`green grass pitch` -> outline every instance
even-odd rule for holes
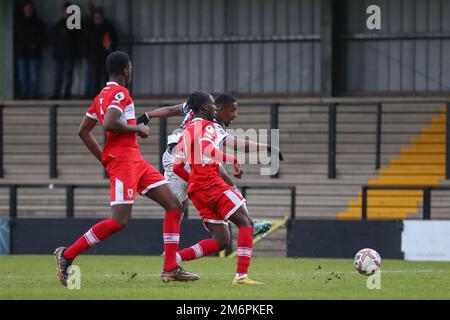
[[[0,256],[0,299],[181,299],[185,300],[198,299],[362,299],[450,299],[450,263],[424,262],[408,262],[396,260],[382,260],[381,290],[369,290],[366,286],[367,277],[358,274],[353,267],[352,260],[338,259],[295,259],[254,257],[250,272],[251,278],[266,283],[258,286],[231,286],[235,270],[236,259],[225,259],[210,257],[184,264],[185,269],[198,273],[202,277],[200,281],[188,283],[180,282],[165,284],[160,281],[161,257],[129,256],[81,256],[73,263],[81,268],[81,290],[69,290],[60,284],[55,274],[54,256],[19,256]]]

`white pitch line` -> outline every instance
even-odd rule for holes
[[[343,272],[339,271],[317,271],[315,272],[303,272],[279,273],[281,272],[273,273],[252,273],[252,275],[260,275],[264,276],[268,275],[277,276],[289,276],[310,275],[331,275],[331,273],[336,275],[351,274],[357,274],[356,270],[351,272],[347,271]],[[381,270],[382,273],[450,273],[450,270],[385,270],[387,271]],[[136,277],[140,276],[147,277],[158,277],[162,274],[146,273],[138,273]],[[205,273],[205,276],[226,276],[235,273],[229,272],[231,273]],[[127,276],[132,274],[104,274],[108,277]]]
[[[275,273],[252,273],[253,275],[268,276],[290,276],[313,275],[331,275],[331,273],[338,275],[358,274],[356,271],[316,271],[314,272],[291,272],[283,273],[279,272]],[[130,278],[133,273],[138,273],[134,278],[143,277],[160,277],[161,273],[147,273],[129,272],[124,274],[120,273],[107,273],[102,275],[106,277],[117,277]],[[34,278],[46,279],[57,278],[53,275],[48,275],[44,276],[40,275],[0,275],[0,279],[36,279]],[[450,270],[382,270],[381,273],[450,273]],[[232,272],[228,273],[206,273],[202,276],[229,276],[235,274]]]

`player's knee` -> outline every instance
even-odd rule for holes
[[[124,216],[117,215],[113,216],[113,219],[118,223],[121,225],[122,225],[122,229],[126,227],[129,220],[129,218],[128,216]]]
[[[124,227],[121,228],[125,228],[128,222],[129,219],[130,221],[130,215],[128,214],[121,213],[117,212],[113,212],[112,216],[111,218]]]
[[[178,199],[174,199],[168,206],[169,207],[165,209],[168,211],[185,211],[183,210],[183,206],[182,204]]]
[[[253,229],[254,224],[252,220],[253,219],[248,218],[250,217],[245,217],[244,222],[243,220],[243,225],[241,226],[246,227],[252,227]]]

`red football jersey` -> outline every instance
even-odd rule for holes
[[[227,135],[225,131],[216,123],[198,118],[194,118],[187,126],[179,142],[175,156],[177,163],[183,162],[190,165],[190,171],[188,181],[188,193],[199,190],[206,189],[215,184],[223,183],[223,180],[219,173],[219,167],[222,161],[229,163],[236,163],[237,159],[220,151],[219,147],[223,140]]]
[[[127,89],[114,82],[108,82],[99,95],[97,95],[88,111],[87,110],[86,116],[99,121],[103,125],[104,120],[106,113],[109,108],[115,108],[121,111],[122,115],[119,120],[132,125],[136,125],[135,107]],[[128,133],[122,134],[105,131],[107,140],[103,148],[102,159],[103,164],[109,159],[115,159],[129,161],[138,161],[143,160],[139,147],[136,133]]]

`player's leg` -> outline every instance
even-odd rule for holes
[[[163,229],[164,247],[164,268],[160,278],[165,282],[174,281],[193,281],[201,279],[197,274],[191,273],[184,270],[177,264],[176,255],[178,250],[180,233],[180,223],[183,213],[182,205],[178,199],[167,184],[164,184],[150,190],[144,195],[160,204],[165,210]]]
[[[260,284],[260,283],[249,279],[247,275],[249,267],[251,262],[253,247],[253,222],[250,218],[245,204],[242,204],[228,219],[235,224],[238,228],[238,237],[237,241],[238,251],[237,267],[235,279],[233,280],[233,284]]]
[[[186,182],[173,173],[167,173],[167,169],[164,170],[166,170],[164,176],[167,179],[169,188],[170,188],[182,205],[183,214],[184,213],[185,213],[187,209],[188,203],[187,188],[188,186]]]
[[[200,276],[185,271],[177,265],[176,256],[178,249],[180,233],[180,223],[183,213],[183,208],[181,203],[177,197],[172,191],[167,182],[168,182],[159,172],[148,163],[144,161],[141,169],[143,173],[140,180],[138,190],[142,194],[160,204],[164,208],[165,212],[163,228],[164,248],[165,253],[164,258],[164,267],[161,277],[164,282],[176,280],[187,281],[198,280]]]
[[[175,256],[178,249],[179,238],[180,234],[180,223],[183,213],[183,209],[181,204],[174,194],[172,192],[168,184],[164,184],[148,191],[145,196],[153,200],[162,206],[165,211],[163,231],[165,255],[164,260],[164,270],[173,270],[176,266],[176,260]]]
[[[124,228],[128,221],[132,210],[132,204],[120,204],[112,206],[112,217],[101,221],[93,226],[68,248],[60,247],[56,249],[54,253],[57,261],[57,273],[60,280],[63,285],[67,284],[68,275],[67,270],[75,258],[83,252]]]
[[[112,214],[110,218],[103,220],[96,224],[90,229],[71,246],[65,250],[64,255],[65,258],[71,260],[75,259],[79,254],[111,235],[125,227],[130,217],[132,209],[132,204],[118,204],[112,206],[111,209]]]
[[[213,238],[207,239],[202,240],[196,244],[190,247],[184,249],[178,252],[179,257],[181,261],[188,261],[201,258],[208,255],[212,254],[217,253],[227,248],[230,242],[230,234],[229,229],[227,223],[223,223],[223,221],[219,221],[219,223],[204,222],[206,228],[213,234]]]
[[[247,275],[251,260],[253,247],[253,221],[249,216],[247,208],[245,204],[245,200],[237,190],[225,186],[221,189],[223,190],[221,195],[217,201],[217,213],[225,220],[229,220],[238,227],[238,237],[237,241],[238,253],[236,277],[233,281],[233,284],[258,284],[258,282],[248,279]]]
[[[137,185],[131,170],[126,163],[114,163],[114,167],[109,167],[110,184],[111,186],[110,190],[111,218],[106,219],[96,224],[85,233],[68,248],[62,247],[57,248],[54,252],[57,264],[57,274],[61,282],[66,286],[67,276],[67,269],[75,258],[80,254],[86,250],[97,244],[106,238],[123,229],[130,217],[135,196]]]

